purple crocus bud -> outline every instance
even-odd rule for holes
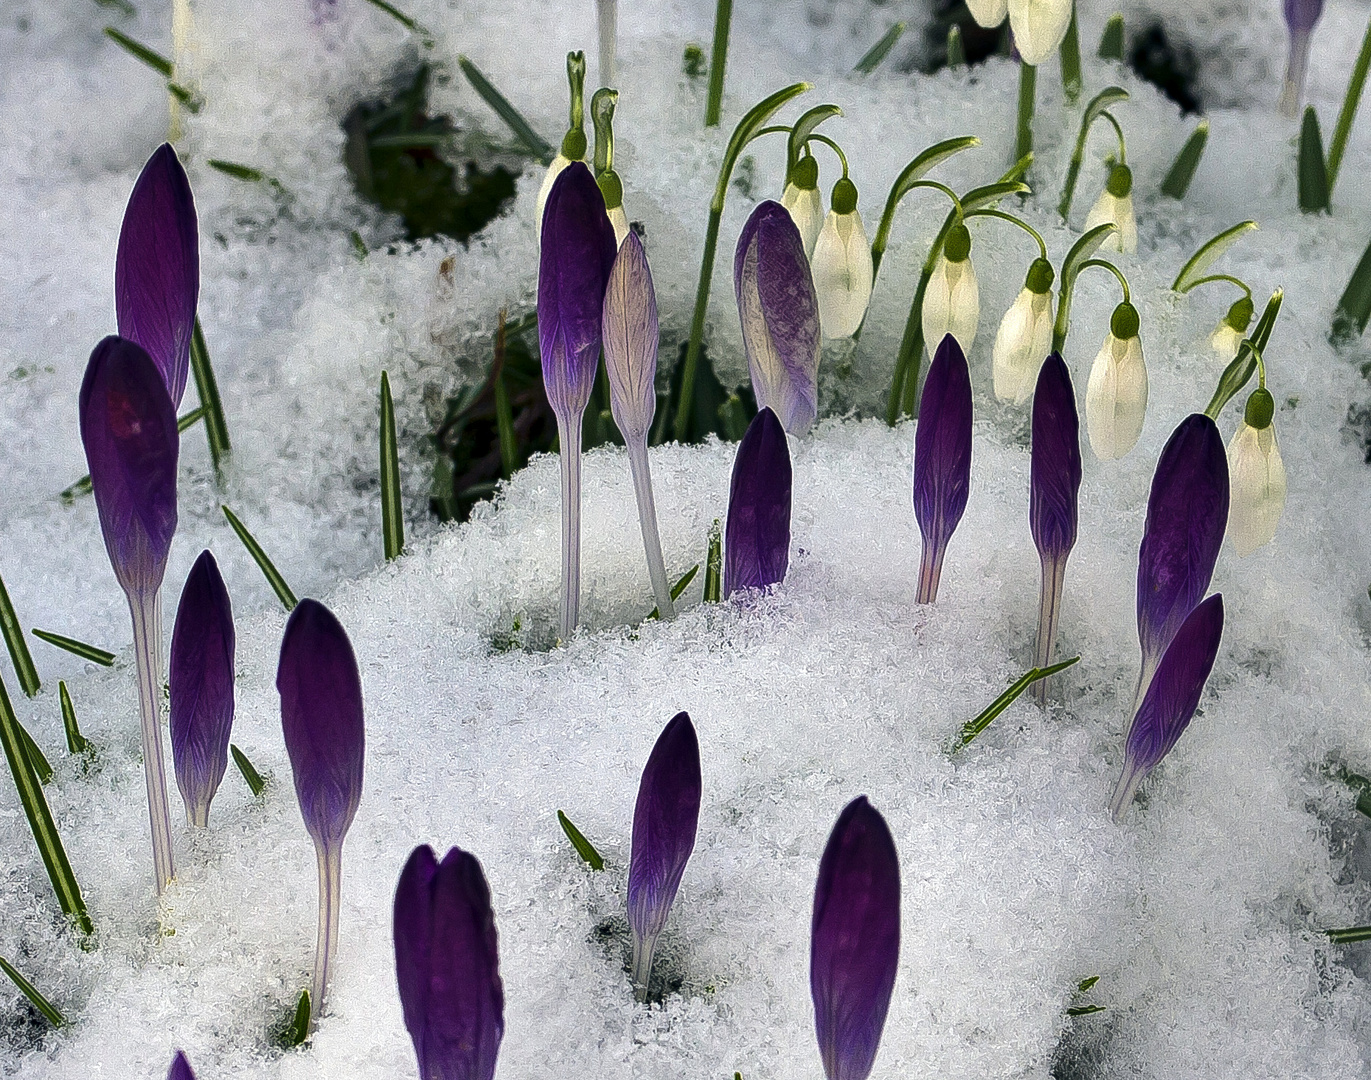
[[[198,218],[187,175],[171,145],[165,142],[150,156],[132,190],[122,223],[115,263],[115,300],[119,334],[145,348],[159,369],[174,407],[180,404],[186,384],[199,288]]]
[[[184,1053],[178,1050],[171,1063],[167,1076],[167,1080],[196,1080],[195,1075]]]
[[[1183,622],[1207,591],[1225,531],[1229,508],[1229,484],[1227,458],[1222,440],[1214,421],[1204,414],[1192,414],[1180,423],[1164,447],[1154,473],[1139,556],[1136,608],[1142,658],[1135,707],[1146,691],[1164,651]]]
[[[360,802],[364,767],[364,724],[359,669],[346,632],[331,612],[316,600],[304,599],[297,604],[287,623],[281,648],[276,684],[280,695],[284,739],[292,768],[296,793],[304,822],[316,846],[320,878],[319,929],[311,1001],[312,1020],[320,1014],[326,992],[331,958],[336,951],[340,900],[342,843]]]
[[[1287,66],[1279,103],[1280,110],[1288,117],[1292,118],[1298,115],[1307,70],[1312,31],[1320,18],[1324,7],[1324,0],[1284,0],[1284,15],[1290,38]]]
[[[118,581],[130,598],[152,596],[159,589],[177,522],[176,485],[179,442],[176,414],[159,370],[142,347],[123,338],[111,336],[101,340],[90,357],[79,396],[80,428],[105,544]]]
[[[813,909],[810,976],[817,1038],[827,1080],[866,1080],[872,1069],[887,1013],[897,970],[900,939],[900,874],[897,850],[884,818],[861,796],[845,806],[829,838],[820,862]]]
[[[1060,611],[1066,563],[1077,536],[1078,494],[1082,476],[1078,410],[1069,370],[1058,352],[1050,355],[1039,371],[1033,403],[1030,481],[1030,529],[1041,560],[1040,615],[1035,663],[1036,668],[1050,665]],[[1037,683],[1040,699],[1045,699],[1046,679]]]
[[[628,913],[634,940],[632,978],[640,1001],[646,999],[654,944],[665,925],[684,870],[695,843],[702,789],[701,767],[696,732],[687,713],[680,712],[666,725],[653,748],[642,775],[634,814],[628,888]]]
[[[213,555],[206,549],[198,558],[186,580],[179,603],[171,642],[169,680],[170,696],[170,733],[175,773],[191,825],[206,827],[210,804],[226,771],[229,740],[234,713],[235,631],[230,599]]]
[[[772,408],[764,406],[753,419],[738,447],[732,475],[726,527],[723,593],[727,596],[744,589],[764,589],[783,580],[788,568],[792,495],[792,470],[786,433]]]
[[[817,297],[803,239],[790,213],[779,203],[768,200],[759,204],[748,219],[736,246],[734,273],[735,289],[746,353],[757,405],[773,409],[787,432],[800,436],[811,427],[817,414],[817,379],[821,339]]]
[[[488,886],[479,860],[454,846],[439,864],[431,848],[424,844],[413,851],[403,870],[395,893],[393,923],[397,979],[405,1024],[412,1038],[422,1080],[492,1080],[503,1033],[503,989],[499,972],[497,935]]]
[[[1140,782],[1173,748],[1192,718],[1215,660],[1223,630],[1224,608],[1221,594],[1214,594],[1194,608],[1171,640],[1130,726],[1126,741],[1124,767],[1112,800],[1111,812],[1115,821],[1121,820]]]
[[[969,494],[972,441],[972,397],[968,366],[960,344],[949,333],[937,347],[923,390],[916,427],[913,478],[913,503],[923,542],[917,603],[931,603],[936,599],[945,549],[965,510]]]

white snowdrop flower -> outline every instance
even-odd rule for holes
[[[1273,424],[1274,402],[1269,391],[1260,386],[1248,399],[1243,420],[1239,425],[1228,448],[1230,483],[1230,506],[1227,531],[1240,557],[1245,557],[1272,540],[1284,508],[1287,486],[1286,476]]]
[[[1148,377],[1139,335],[1139,317],[1135,308],[1125,301],[1116,308],[1111,321],[1111,329],[1093,364],[1089,377],[1086,396],[1086,416],[1090,445],[1097,458],[1104,461],[1120,459],[1134,447],[1142,431],[1148,399]]]
[[[1116,251],[1128,254],[1136,253],[1137,247],[1137,227],[1132,195],[1133,180],[1131,170],[1126,164],[1116,164],[1112,169],[1108,182],[1086,218],[1085,228],[1087,232],[1102,224],[1111,223],[1117,225],[1118,231],[1112,239]]]
[[[922,310],[922,321],[924,340],[931,353],[948,333],[952,334],[965,354],[969,354],[977,332],[979,313],[978,281],[970,257],[971,240],[967,228],[959,223],[950,230],[927,287]]]
[[[1246,337],[1254,312],[1254,306],[1250,297],[1244,296],[1234,303],[1225,317],[1210,336],[1210,344],[1221,363],[1227,365],[1236,357],[1242,342]]]
[[[614,230],[616,246],[621,247],[630,230],[630,225],[623,207],[622,202],[612,207],[607,207],[607,215]]]
[[[967,6],[978,25],[985,28],[992,28],[997,27],[1005,20],[1009,7],[1008,0],[967,0]]]
[[[830,209],[814,246],[811,263],[814,286],[817,294],[821,332],[826,339],[850,337],[862,323],[873,287],[873,266],[869,242],[857,208],[857,189],[849,179],[843,178],[835,184]]]
[[[818,187],[818,161],[811,155],[807,155],[798,161],[789,178],[780,201],[790,214],[802,237],[807,258],[812,258],[814,248],[825,218],[822,197]]]
[[[1073,0],[1007,0],[1007,11],[1016,46],[1024,63],[1036,66],[1048,59],[1059,47],[1068,29],[1073,9]]]
[[[1001,321],[993,350],[993,382],[995,395],[999,400],[1021,404],[1027,401],[1035,389],[1038,371],[1051,349],[1054,313],[1051,287],[1056,273],[1046,259],[1037,258],[1031,266],[1023,289]]]

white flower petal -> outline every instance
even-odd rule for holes
[[[978,25],[985,28],[991,28],[998,27],[1004,20],[1008,12],[1008,0],[967,0],[967,6]]]
[[[1024,287],[1000,323],[993,351],[993,369],[994,393],[998,399],[1023,404],[1033,393],[1038,372],[1050,351],[1053,326],[1052,292],[1037,294]]]
[[[1061,44],[1069,25],[1073,8],[1073,0],[1008,0],[1008,15],[1018,51],[1024,62],[1036,66],[1049,59]]]
[[[1106,246],[1112,246],[1115,251],[1128,254],[1135,253],[1137,249],[1137,226],[1132,194],[1117,198],[1106,189],[1102,192],[1086,218],[1085,227],[1086,232],[1102,224],[1111,223],[1116,225],[1119,231],[1105,242]]]
[[[1284,508],[1287,486],[1286,475],[1275,434],[1274,424],[1259,430],[1243,422],[1239,426],[1228,448],[1230,483],[1230,509],[1227,531],[1240,557],[1245,557],[1272,540]]]
[[[830,210],[815,244],[811,265],[819,309],[820,329],[825,338],[850,337],[861,324],[871,295],[873,271],[870,247],[858,212],[840,215]]]
[[[1122,341],[1109,334],[1092,366],[1087,386],[1086,401],[1087,428],[1092,449],[1099,460],[1115,460],[1127,454],[1137,442],[1144,423],[1148,398],[1148,379],[1140,339],[1135,337]]]
[[[816,241],[824,222],[825,215],[822,196],[818,188],[806,189],[787,183],[780,202],[790,213],[803,239],[806,257],[812,258]]]
[[[949,262],[944,255],[940,255],[926,291],[922,315],[924,341],[931,355],[946,334],[951,332],[964,352],[968,356],[977,333],[979,317],[979,295],[977,278],[970,259],[955,263]]]

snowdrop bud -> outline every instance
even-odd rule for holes
[[[970,258],[971,242],[969,231],[959,223],[950,230],[926,290],[922,312],[924,341],[931,350],[948,334],[952,334],[965,353],[969,353],[976,335],[979,317],[979,295],[977,279]]]
[[[1053,306],[1051,288],[1056,274],[1047,259],[1037,258],[1031,266],[1023,289],[1001,321],[993,350],[993,372],[994,392],[998,400],[1023,404],[1033,393],[1039,368],[1051,349],[1053,326]]]
[[[862,323],[873,287],[873,265],[869,243],[857,208],[857,188],[848,178],[842,178],[834,187],[830,211],[814,245],[811,262],[814,284],[818,299],[820,328],[825,339],[850,337]]]
[[[585,64],[583,52],[578,51],[567,54],[567,72],[570,89],[570,117],[568,129],[562,141],[560,150],[548,167],[537,197],[535,208],[535,228],[537,238],[540,244],[545,206],[553,185],[559,174],[574,161],[584,160],[588,149],[588,141],[583,127],[584,109],[583,103]]]
[[[1139,319],[1137,310],[1125,301],[1117,307],[1111,321],[1111,329],[1091,368],[1086,395],[1087,426],[1092,449],[1099,460],[1115,460],[1127,454],[1137,442],[1143,426],[1148,398],[1148,378],[1138,331]]]
[[[1245,339],[1254,314],[1254,305],[1250,296],[1244,296],[1234,303],[1225,317],[1210,337],[1210,344],[1221,362],[1226,365],[1235,358],[1243,340]]]
[[[1273,424],[1274,402],[1266,388],[1259,388],[1248,398],[1244,418],[1228,447],[1231,499],[1227,531],[1240,557],[1245,557],[1272,540],[1284,508],[1287,487],[1286,476]]]
[[[1072,15],[1074,0],[1008,0],[1007,9],[1014,40],[1023,62],[1035,66],[1040,65],[1057,50],[1066,34]]]
[[[1111,223],[1118,227],[1118,233],[1111,239],[1117,251],[1127,254],[1135,253],[1137,249],[1137,227],[1132,195],[1133,178],[1131,170],[1127,165],[1115,164],[1105,187],[1086,218],[1085,227],[1086,232],[1102,224]]]
[[[807,258],[812,257],[816,241],[824,221],[822,197],[818,188],[818,161],[811,155],[807,155],[799,160],[789,176],[780,203],[789,211],[802,238]]]
[[[1008,0],[967,0],[967,7],[978,25],[985,28],[991,28],[998,27],[1004,20],[1008,12]]]

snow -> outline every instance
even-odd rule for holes
[[[910,504],[913,428],[877,420],[919,265],[947,206],[921,191],[901,208],[858,352],[825,351],[819,428],[796,443],[792,572],[774,596],[701,606],[699,576],[673,624],[640,622],[652,604],[625,454],[601,449],[585,461],[584,633],[552,649],[560,566],[557,461],[537,458],[465,525],[441,527],[427,516],[429,403],[474,377],[501,306],[532,306],[537,168],[524,173],[514,209],[469,243],[390,244],[398,224],[358,201],[341,164],[343,114],[418,62],[417,44],[390,18],[355,0],[318,22],[307,3],[197,7],[204,111],[186,122],[204,257],[201,311],[236,449],[221,492],[198,429],[184,438],[180,522],[163,602],[169,613],[195,555],[213,547],[236,605],[239,647],[237,743],[271,780],[260,803],[231,768],[201,835],[175,822],[180,876],[159,910],[152,896],[127,612],[106,560],[92,502],[54,498],[84,471],[74,403],[89,348],[112,327],[112,262],[122,207],[139,166],[167,129],[160,81],[100,35],[105,22],[168,51],[170,10],[149,2],[131,20],[87,3],[19,0],[0,22],[1,261],[0,567],[22,621],[120,651],[110,672],[33,642],[45,690],[15,708],[58,769],[47,794],[99,933],[88,951],[64,931],[13,787],[0,780],[0,948],[74,1023],[50,1032],[8,984],[0,985],[0,1074],[37,1078],[158,1077],[182,1047],[202,1079],[413,1076],[393,979],[389,904],[401,864],[416,843],[475,851],[492,883],[508,1006],[499,1077],[819,1077],[807,983],[809,909],[820,850],[840,807],[862,792],[889,818],[903,864],[903,943],[896,991],[874,1077],[1072,1076],[1271,1078],[1371,1075],[1368,946],[1329,947],[1321,929],[1371,922],[1371,862],[1354,792],[1328,776],[1329,762],[1370,773],[1366,504],[1371,478],[1346,414],[1367,399],[1364,345],[1338,355],[1324,340],[1334,304],[1366,242],[1371,124],[1355,128],[1330,219],[1295,213],[1294,126],[1274,113],[1284,49],[1279,13],[1242,4],[1123,6],[1131,28],[1153,10],[1197,51],[1212,130],[1208,154],[1183,205],[1154,194],[1194,121],[1128,72],[1092,58],[1108,7],[1082,5],[1087,95],[1115,81],[1133,95],[1117,110],[1135,171],[1141,251],[1119,259],[1140,310],[1152,395],[1140,445],[1118,463],[1086,458],[1079,543],[1069,565],[1059,655],[1080,655],[1045,714],[1022,700],[955,756],[946,740],[1031,663],[1039,570],[1027,527],[1027,410],[996,404],[989,388],[994,324],[1022,285],[1033,243],[1002,221],[972,227],[983,318],[971,360],[978,412],[970,505],[950,548],[936,606],[912,604],[920,543]],[[1235,295],[1220,286],[1175,298],[1168,284],[1199,242],[1249,216],[1262,223],[1218,267],[1287,298],[1267,356],[1291,491],[1275,542],[1242,561],[1226,546],[1214,578],[1229,618],[1202,712],[1119,828],[1106,818],[1138,662],[1132,582],[1151,467],[1174,424],[1207,402],[1219,370],[1205,340]],[[995,179],[1010,159],[1016,72],[1006,61],[925,78],[888,67],[857,81],[844,74],[894,18],[925,19],[914,3],[790,0],[737,7],[725,123],[770,91],[804,77],[847,114],[824,125],[847,151],[870,229],[892,178],[922,146],[970,132],[984,141],[936,173],[958,190]],[[219,512],[223,501],[244,519],[298,593],[324,597],[349,630],[362,664],[368,727],[366,788],[345,852],[341,941],[328,1010],[309,1048],[282,1053],[268,1037],[309,977],[316,905],[313,853],[293,800],[273,681],[284,613]],[[725,133],[702,134],[703,88],[679,74],[684,43],[708,40],[713,5],[701,0],[622,3],[617,156],[629,217],[645,222],[668,357],[686,334],[706,216]],[[410,3],[452,78],[435,83],[433,105],[504,144],[509,136],[454,68],[464,52],[555,142],[565,118],[564,51],[595,42],[591,2]],[[626,972],[625,867],[637,776],[659,730],[681,708],[699,727],[705,786],[699,840],[658,955],[673,988],[659,1005],[636,1006]],[[731,445],[652,449],[664,553],[673,578],[703,559],[708,525],[725,514]],[[1060,260],[1075,237],[1053,210],[1078,123],[1050,63],[1039,78],[1037,197],[1018,207]],[[385,367],[397,396],[410,554],[382,566],[376,452],[377,386]],[[1309,91],[1329,134],[1368,7],[1332,0],[1314,40]],[[745,374],[729,274],[732,244],[753,203],[730,190],[710,310],[710,350],[729,377]],[[1067,357],[1080,394],[1119,292],[1109,276],[1085,274],[1077,291]],[[56,680],[66,678],[98,764],[87,773],[62,751]],[[1078,226],[1103,183],[1108,129],[1092,136],[1072,220]],[[754,144],[755,198],[780,196],[781,140]],[[603,874],[583,867],[556,826],[562,808],[607,857]],[[215,173],[210,156],[260,167],[289,194]],[[1067,1019],[1077,982],[1093,974],[1102,1014]],[[527,649],[501,650],[517,621]],[[838,172],[820,149],[824,192]],[[1230,436],[1243,399],[1220,422]]]

